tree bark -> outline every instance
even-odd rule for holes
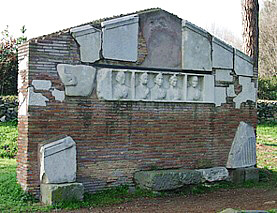
[[[258,23],[259,17],[259,7],[258,0],[242,0],[242,15],[243,35],[243,51],[249,56],[253,58],[254,62],[254,68],[256,69],[256,73],[258,71],[258,67],[259,37],[259,27]]]

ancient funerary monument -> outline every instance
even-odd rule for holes
[[[78,190],[93,192],[122,184],[135,185],[134,176],[142,171],[177,169],[192,170],[200,168],[223,167],[229,174],[242,168],[253,167],[256,163],[255,141],[257,74],[253,72],[253,64],[252,59],[200,28],[161,9],[150,9],[135,13],[96,21],[30,40],[19,48],[19,125],[17,178],[23,189],[37,196],[62,184],[71,186],[75,184]]]

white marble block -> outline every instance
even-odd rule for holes
[[[94,87],[94,82],[96,73],[96,69],[94,67],[90,66],[80,65],[76,65],[58,64],[57,66],[57,70],[59,74],[59,76],[62,82],[65,86],[65,94],[68,96],[88,96],[91,94]]]
[[[234,98],[234,103],[235,101],[236,108],[240,108],[241,104],[249,100],[250,101],[256,102],[257,90],[255,87],[255,86],[254,82],[252,82],[250,77],[247,77],[239,76],[239,83],[242,87],[242,91]]]
[[[195,170],[201,172],[202,176],[203,182],[207,181],[208,182],[212,182],[225,180],[229,177],[229,173],[227,169],[224,167],[212,167],[214,168],[203,169]]]
[[[239,126],[237,129],[235,137],[232,144],[227,163],[226,167],[229,168],[238,168],[254,166],[256,163],[256,139],[254,129],[252,126],[244,122],[240,122]]]
[[[32,84],[36,90],[49,90],[52,86],[52,82],[49,80],[34,80],[33,79]]]
[[[74,182],[76,179],[76,144],[71,137],[67,136],[65,138],[43,145],[40,150],[40,179],[41,183],[63,183]]]
[[[40,93],[34,92],[34,88],[33,87],[29,87],[28,90],[28,97],[27,97],[28,99],[27,104],[31,106],[31,105],[34,106],[46,106],[48,101],[49,101],[49,99]]]
[[[233,54],[234,50],[233,47],[232,47],[224,42],[214,37],[213,38],[213,44],[212,42],[213,48],[212,46],[213,50],[213,67],[216,68],[222,68],[233,69]]]
[[[239,50],[235,50],[234,67],[234,69],[237,75],[248,76],[250,77],[253,76],[253,72],[254,68],[253,63],[253,59],[246,55],[240,51]]]
[[[215,87],[215,102],[216,106],[222,106],[220,105],[226,103],[226,87]]]
[[[126,61],[133,61],[133,62],[137,61],[138,53],[138,23],[139,19],[137,15],[129,15],[131,16],[126,16],[102,22],[103,40],[102,49],[103,47],[103,57],[107,59],[121,60]]]
[[[207,70],[211,71],[212,69],[212,49],[211,42],[212,38],[210,34],[202,29],[198,27],[187,21],[183,20],[182,25],[182,55],[183,53],[182,62],[182,68],[184,69],[199,70]]]
[[[81,60],[83,62],[88,62],[92,63],[100,59],[101,41],[101,30],[95,28],[90,25],[83,25],[85,26],[76,27],[71,29],[70,31],[72,35],[76,40],[80,46],[80,50]]]
[[[215,77],[216,81],[232,82],[233,82],[233,76],[231,74],[232,70],[220,69],[216,69],[215,72],[216,73]]]

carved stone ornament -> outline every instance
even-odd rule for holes
[[[199,102],[214,103],[214,77],[211,75],[190,75],[182,73],[147,71],[134,70],[112,69],[105,68],[98,70],[97,78],[97,94],[98,98],[106,100],[119,100],[142,101],[157,101],[164,102],[162,101],[179,102]]]
[[[94,86],[94,82],[96,71],[94,67],[82,65],[76,65],[58,64],[57,68],[60,78],[63,83],[65,87],[65,94],[68,96],[89,96],[91,93]]]

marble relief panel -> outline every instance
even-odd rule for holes
[[[213,93],[215,91],[205,91],[205,84],[209,84],[214,84],[214,81],[207,81],[213,78],[205,78],[205,75],[197,75],[180,73],[151,71],[129,70],[118,70],[109,70],[110,78],[98,78],[97,94],[100,99],[113,100],[153,101],[178,102],[214,102],[210,99],[205,99],[205,92]],[[98,77],[102,76],[102,72],[107,74],[107,69],[100,69],[98,72]],[[215,86],[213,85],[208,88],[212,88]],[[104,87],[99,85],[105,85]]]

